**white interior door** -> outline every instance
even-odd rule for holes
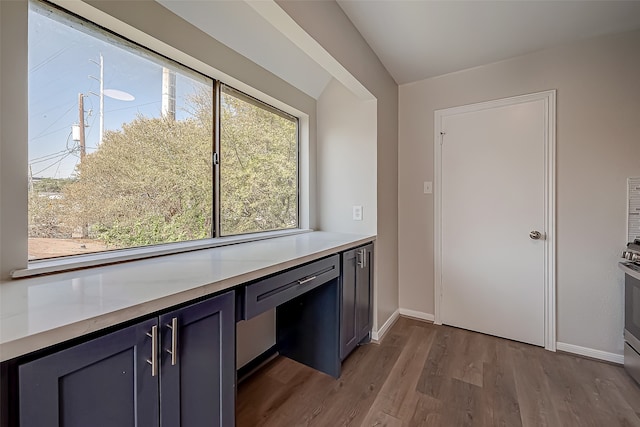
[[[441,131],[439,188],[440,194],[440,246],[439,267],[441,297],[439,311],[441,323],[541,346],[545,345],[545,305],[549,227],[548,214],[548,99],[522,100],[514,97],[512,102],[496,102],[440,111],[436,125]]]

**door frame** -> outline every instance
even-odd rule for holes
[[[544,168],[545,181],[544,186],[544,230],[546,237],[544,245],[544,345],[547,350],[556,351],[556,234],[555,225],[556,207],[555,203],[556,195],[556,90],[546,91],[438,110],[434,114],[434,269],[434,301],[435,305],[434,324],[442,325],[442,243],[442,143],[443,139],[442,122],[445,117],[465,113],[541,100],[544,100],[545,112],[544,133],[545,137]]]

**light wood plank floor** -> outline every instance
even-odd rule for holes
[[[596,427],[640,426],[640,387],[626,375],[622,367],[565,354],[548,352],[541,348],[454,328],[400,318],[387,334],[381,344],[371,344],[360,347],[344,362],[342,377],[337,380],[281,356],[239,385],[237,405],[237,427],[270,426],[386,426],[390,427],[437,426],[455,427],[460,426],[592,426]]]

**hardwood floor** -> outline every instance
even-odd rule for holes
[[[236,424],[240,427],[267,426],[364,426],[368,427],[459,426],[592,426],[596,427],[640,426],[640,388],[624,371],[622,367],[565,354],[548,352],[541,348],[454,328],[400,318],[387,334],[381,344],[372,344],[360,347],[344,362],[342,377],[337,380],[281,356],[239,385]]]

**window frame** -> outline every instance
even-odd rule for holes
[[[41,0],[33,0],[43,6],[59,10],[83,22],[87,21],[98,28],[154,54],[192,70],[213,80],[215,114],[213,142],[213,153],[219,153],[220,117],[219,111],[221,79],[216,73],[229,77],[225,85],[268,108],[296,119],[296,202],[297,223],[295,228],[233,235],[220,237],[220,214],[219,161],[214,166],[212,177],[214,193],[212,218],[213,222],[213,238],[113,250],[94,253],[28,261],[25,256],[25,267],[11,270],[10,276],[15,278],[108,264],[196,250],[311,231],[308,227],[309,223],[309,188],[305,188],[303,200],[302,176],[304,171],[306,184],[309,184],[308,169],[308,158],[304,161],[302,154],[308,155],[310,149],[302,146],[303,142],[309,143],[309,128],[310,122],[308,114],[229,76],[224,75],[211,66],[174,48],[169,47],[179,58],[140,41],[121,31],[113,31],[99,21],[69,8],[67,2],[62,5]],[[70,8],[84,10],[88,8],[95,11],[93,7],[85,4],[81,4]],[[191,59],[196,66],[185,63],[184,58]],[[107,21],[116,19],[102,12]],[[133,33],[141,32],[134,27],[128,27]],[[26,9],[29,10],[31,1],[27,1]],[[280,108],[272,104],[279,104],[287,109]],[[162,41],[153,38],[162,46]],[[7,227],[3,227],[0,231],[4,232]],[[303,210],[307,216],[302,218]],[[307,135],[302,137],[303,130]],[[25,231],[25,242],[28,237]],[[306,162],[307,168],[302,167]]]

